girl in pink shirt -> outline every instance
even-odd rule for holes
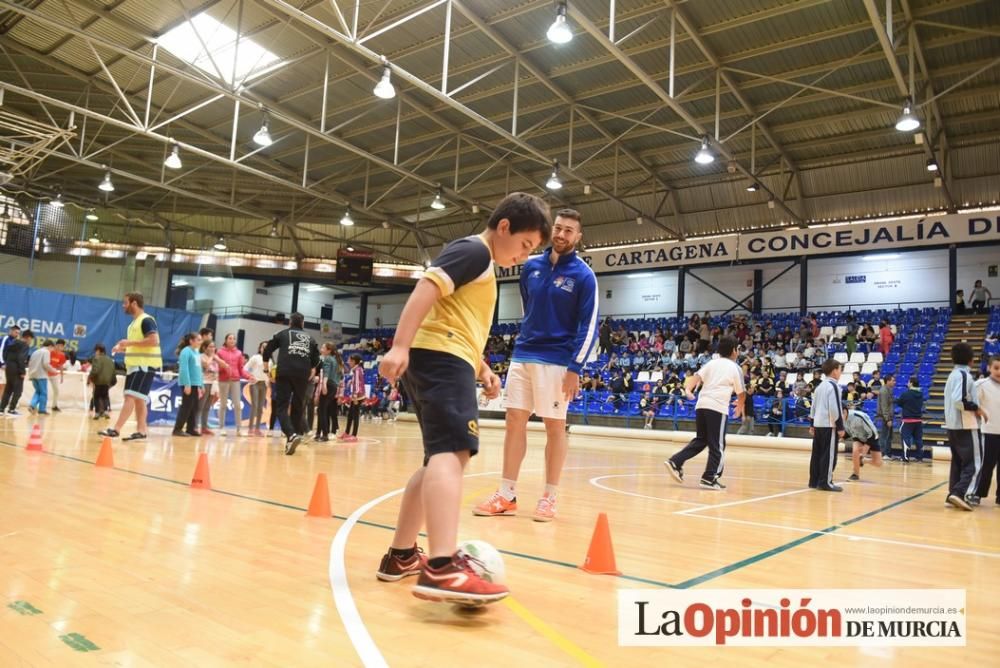
[[[233,407],[235,429],[237,438],[242,435],[241,430],[242,402],[241,379],[251,381],[251,377],[244,368],[244,355],[236,346],[236,338],[234,334],[229,334],[225,337],[223,347],[217,351],[217,355],[223,362],[219,371],[219,398],[220,402],[219,411],[220,435],[225,436],[225,420],[229,401]]]

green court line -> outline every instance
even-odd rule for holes
[[[696,586],[740,569],[760,562],[775,555],[780,554],[800,545],[835,532],[842,528],[887,511],[908,502],[923,496],[945,485],[947,482],[941,482],[923,491],[837,524],[815,532],[771,549],[722,567],[700,576],[678,583],[677,588],[685,589]]]
[[[744,559],[735,562],[691,579],[675,584],[625,574],[612,577],[670,589],[687,589],[759,562],[803,544],[834,532],[840,529],[889,510],[927,494],[945,485],[944,481],[923,491],[837,524]],[[497,551],[505,555],[562,567],[577,569],[578,565],[572,563],[524,553],[501,549]],[[306,512],[306,508],[223,490],[211,489],[211,492],[235,497],[288,509]],[[114,466],[114,470],[187,487],[190,483]],[[44,454],[72,461],[93,465],[94,463],[88,460],[43,450]],[[362,519],[356,522],[361,525],[393,531],[396,527]],[[0,444],[19,449],[17,444],[0,440]],[[333,518],[344,521],[348,518],[338,515],[332,515]]]

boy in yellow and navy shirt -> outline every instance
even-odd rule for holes
[[[392,349],[384,357],[379,371],[390,383],[401,377],[420,424],[424,447],[424,465],[411,477],[402,498],[395,536],[376,573],[379,580],[392,581],[420,574],[412,594],[425,600],[476,605],[498,601],[509,594],[507,587],[484,580],[473,567],[470,555],[457,551],[458,520],[464,468],[479,448],[477,378],[483,382],[487,399],[499,397],[500,381],[482,358],[492,320],[496,299],[495,263],[505,268],[524,262],[531,250],[549,239],[551,224],[547,205],[538,197],[514,192],[497,205],[482,235],[466,237],[448,245],[416,285],[401,314]],[[430,557],[425,559],[416,545],[417,535],[426,523]]]

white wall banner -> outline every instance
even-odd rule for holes
[[[834,224],[806,229],[792,228],[771,232],[752,232],[684,241],[675,241],[580,253],[597,274],[632,270],[669,269],[700,264],[761,260],[841,253],[868,253],[914,247],[985,242],[1000,242],[1000,210],[878,222]],[[520,277],[521,265],[509,269],[497,268],[498,281],[514,280]]]
[[[995,212],[972,214],[958,214],[903,220],[835,225],[805,229],[790,229],[765,233],[744,233],[739,236],[739,259],[744,261],[780,257],[854,252],[861,253],[894,250],[908,247],[931,246],[988,241],[1000,241],[1000,216]]]
[[[737,260],[738,234],[683,241],[675,241],[582,253],[580,255],[598,274],[626,270],[640,271],[659,268],[676,268],[689,265],[733,261]],[[508,269],[497,268],[497,276],[500,281],[517,279],[520,275],[522,264]]]

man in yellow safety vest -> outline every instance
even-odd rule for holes
[[[128,292],[123,297],[123,310],[134,319],[127,329],[127,337],[116,344],[112,350],[112,354],[125,353],[126,379],[124,390],[124,404],[114,427],[103,430],[99,433],[105,436],[118,437],[121,430],[134,411],[136,417],[137,431],[128,436],[122,437],[123,441],[144,440],[147,436],[147,400],[156,373],[160,371],[162,364],[159,335],[155,319],[144,312],[144,303],[143,294],[136,292]]]

